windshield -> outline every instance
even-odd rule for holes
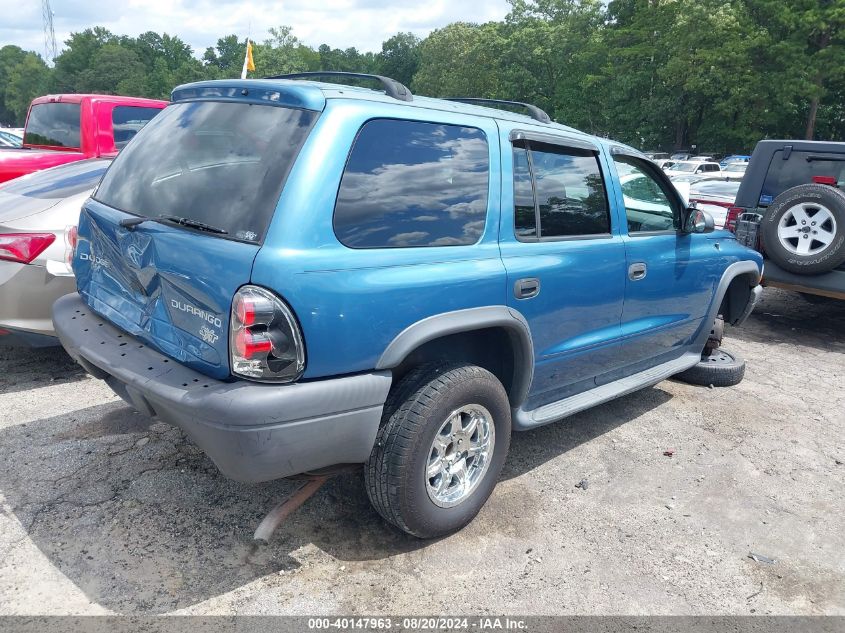
[[[51,103],[37,104],[31,107],[24,134],[24,144],[76,148],[80,147],[80,103]]]
[[[676,163],[670,168],[674,171],[684,172],[689,173],[694,173],[696,169],[701,165],[697,163]]]
[[[13,180],[7,185],[2,188],[3,192],[32,198],[53,199],[63,199],[93,189],[99,181],[111,161],[102,159],[79,161],[34,173],[29,176]]]
[[[128,213],[149,217],[174,216],[186,218],[225,230],[230,238],[255,243],[262,241],[280,195],[286,177],[317,116],[315,112],[274,106],[227,102],[183,102],[170,105],[139,131],[135,140],[122,150],[105,176],[95,196],[98,201]]]
[[[691,193],[715,195],[729,197],[735,197],[739,189],[740,183],[736,181],[716,181],[710,180],[697,183],[691,188]]]

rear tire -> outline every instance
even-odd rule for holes
[[[761,224],[761,235],[763,247],[767,256],[784,270],[795,273],[809,275],[824,273],[836,268],[845,261],[845,194],[839,190],[829,186],[816,184],[807,184],[792,188],[777,196],[765,214]]]
[[[463,528],[474,518],[493,491],[508,452],[511,428],[510,404],[503,386],[492,373],[476,365],[452,364],[439,367],[422,367],[413,371],[400,381],[388,399],[374,448],[364,470],[366,490],[373,506],[385,520],[407,533],[420,538],[432,538],[448,534]]]
[[[721,387],[735,386],[741,382],[745,374],[746,362],[742,357],[735,353],[720,348],[707,355],[702,355],[701,360],[693,367],[674,376],[680,380],[695,385]]]

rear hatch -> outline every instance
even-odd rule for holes
[[[277,91],[273,100],[254,87],[257,82],[246,82],[229,90],[216,85],[210,96],[203,87],[183,92],[195,98],[172,104],[140,131],[135,139],[121,152],[82,211],[74,266],[79,292],[92,309],[148,345],[190,367],[219,379],[229,377],[228,334],[231,303],[235,292],[250,280],[252,265],[271,220],[288,173],[318,114],[314,109],[305,109],[297,98]]]

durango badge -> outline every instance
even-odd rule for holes
[[[196,316],[217,328],[222,328],[222,320],[214,314],[203,310],[192,305],[179,301],[175,299],[171,299],[171,307],[177,310]]]

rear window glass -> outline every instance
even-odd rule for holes
[[[845,154],[833,154],[826,152],[791,151],[787,160],[783,160],[783,151],[779,150],[774,153],[761,193],[760,204],[766,205],[771,204],[774,198],[786,190],[798,185],[811,183],[814,176],[835,177],[838,183],[845,181]]]
[[[398,120],[377,119],[367,122],[359,133],[349,157],[339,190],[334,217],[334,229],[339,241],[352,248],[382,248],[472,245],[479,240],[485,227],[488,193],[489,152],[485,134],[477,128]]]
[[[31,107],[25,130],[24,144],[79,148],[80,144],[80,105],[76,103],[46,103],[35,105]]]
[[[92,190],[100,180],[108,167],[111,161],[98,159],[78,161],[38,172],[26,177],[13,180],[7,185],[2,188],[3,192],[21,196],[44,199],[61,199]]]
[[[157,114],[162,110],[158,108],[154,108],[135,106],[116,106],[112,112],[112,120],[115,145],[116,149],[122,149],[137,133],[147,123]]]
[[[197,221],[227,231],[225,237],[250,242],[261,242],[271,219],[287,175],[317,116],[315,112],[274,106],[226,102],[184,102],[168,106],[138,133],[137,141],[130,144],[119,154],[104,178],[95,196],[98,201],[128,213],[150,217],[175,216]]]

